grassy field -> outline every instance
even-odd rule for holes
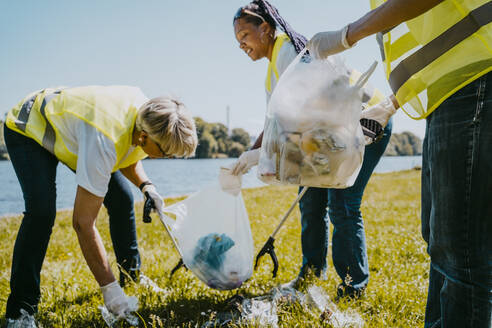
[[[424,311],[426,299],[429,261],[420,232],[420,171],[404,171],[394,173],[373,175],[364,195],[362,210],[364,216],[370,268],[370,281],[364,296],[356,301],[343,300],[337,303],[338,309],[342,311],[353,309],[361,315],[367,327],[423,327]],[[158,219],[151,224],[140,223],[142,204],[137,204],[139,246],[143,261],[142,272],[167,291],[163,294],[134,283],[125,289],[128,295],[137,295],[140,301],[139,315],[143,320],[139,327],[199,327],[224,306],[224,301],[238,291],[224,292],[212,290],[202,283],[189,272],[180,270],[171,281],[168,274],[178,260],[178,256]],[[65,211],[58,213],[42,273],[42,295],[37,319],[42,327],[106,327],[97,307],[103,303],[97,284],[86,266],[78,245],[76,235],[71,226],[71,212]],[[266,256],[260,268],[238,292],[250,296],[263,295],[279,284],[290,280],[297,275],[301,262],[299,210],[296,210],[277,236],[275,245],[280,264],[279,274],[276,279],[271,278],[271,265]],[[260,249],[296,194],[296,187],[265,187],[243,191],[250,219],[256,251]],[[20,223],[20,216],[0,220],[0,312],[0,327],[6,322],[3,315],[9,290],[9,282],[12,251],[16,234]],[[280,327],[331,327],[328,323],[320,321],[319,314],[314,311],[306,311],[303,307],[290,305],[278,310]],[[336,287],[340,282],[331,263],[331,252],[329,253],[328,280],[322,281],[313,278],[310,282],[322,287],[331,298],[335,297]],[[109,254],[111,263],[115,263],[110,241],[107,214],[101,210],[98,226]],[[168,204],[180,199],[168,199]],[[128,327],[125,322],[117,326]]]

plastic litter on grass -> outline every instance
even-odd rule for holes
[[[335,328],[363,328],[364,322],[359,314],[355,311],[340,311],[330,299],[323,289],[318,286],[310,286],[305,294],[292,288],[275,288],[265,295],[252,298],[247,298],[237,295],[229,301],[229,306],[236,302],[236,306],[232,306],[230,311],[217,313],[213,319],[204,323],[200,328],[225,327],[232,323],[239,324],[249,323],[267,327],[278,328],[278,318],[277,307],[281,305],[298,303],[314,314],[319,315],[320,321],[331,324]]]

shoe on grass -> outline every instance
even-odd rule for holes
[[[140,270],[131,270],[133,269],[127,270],[129,271],[120,268],[119,283],[122,288],[129,282],[132,282],[139,283],[140,279]]]
[[[357,289],[349,285],[344,285],[346,284],[342,283],[337,286],[337,300],[343,298],[357,299],[361,297],[363,295],[365,288]]]
[[[35,328],[37,327],[35,321],[34,316],[29,314],[26,310],[22,309],[20,309],[21,314],[17,319],[13,319],[7,318],[7,323],[6,328]]]
[[[280,289],[292,289],[299,290],[302,285],[304,284],[305,280],[304,278],[300,277],[296,277],[296,278],[286,283],[280,285]]]

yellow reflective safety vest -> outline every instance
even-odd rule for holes
[[[426,117],[451,95],[469,83],[492,70],[492,0],[445,0],[427,12],[411,20],[405,22],[389,30],[378,34],[377,39],[381,49],[386,76],[395,96],[402,108],[411,118],[421,119]],[[370,0],[372,10],[382,4],[386,0]]]
[[[290,41],[289,37],[284,33],[280,33],[276,37],[272,53],[272,57],[270,62],[269,62],[265,84],[266,90],[270,93],[272,93],[272,74],[274,74],[277,82],[280,78],[277,66],[277,61],[280,49],[281,49],[285,41]]]
[[[272,54],[272,58],[268,66],[267,75],[265,83],[265,87],[269,94],[273,93],[272,80],[272,75],[274,75],[278,83],[280,76],[277,65],[280,50],[285,42],[290,42],[289,37],[284,33],[279,33],[276,38],[273,49]],[[372,106],[380,102],[384,99],[384,95],[378,90],[366,84],[366,85],[363,89],[362,102],[368,105],[368,106]],[[349,82],[352,86],[356,82],[361,75],[361,73],[355,69],[351,69],[346,73],[349,77]]]
[[[64,118],[79,119],[94,127],[112,141],[115,146],[117,160],[112,172],[135,163],[148,156],[141,148],[137,147],[129,154],[138,107],[145,98],[139,88],[123,86],[89,86],[83,87],[60,89],[46,89],[30,94],[16,106],[8,112],[6,122],[7,127],[21,134],[33,139],[53,154],[63,163],[75,171],[77,166],[77,154],[70,152],[60,134],[58,129]]]

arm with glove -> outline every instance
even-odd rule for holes
[[[150,212],[155,211],[162,211],[165,205],[162,196],[158,193],[156,188],[149,179],[144,171],[142,163],[140,161],[136,163],[120,170],[125,177],[129,180],[141,190],[144,196],[144,206],[143,221],[147,223],[151,222]]]
[[[389,0],[378,7],[372,10],[356,21],[339,30],[335,31],[320,32],[314,35],[312,39],[308,42],[307,47],[312,55],[316,58],[325,58],[329,56],[346,50],[352,47],[360,40],[371,35],[391,28],[405,21],[412,19],[429,10],[444,0],[417,0],[413,1],[401,0]]]
[[[231,169],[232,174],[235,175],[242,175],[246,173],[254,166],[258,164],[260,155],[260,148],[256,148],[256,149],[249,150],[242,153],[238,159],[233,165]]]
[[[103,197],[99,197],[79,186],[77,190],[73,214],[73,225],[77,235],[82,252],[90,269],[97,281],[101,289],[106,307],[117,319],[126,318],[131,312],[138,310],[138,301],[136,297],[127,297],[112,273],[101,238],[95,225],[97,214],[103,201]]]

